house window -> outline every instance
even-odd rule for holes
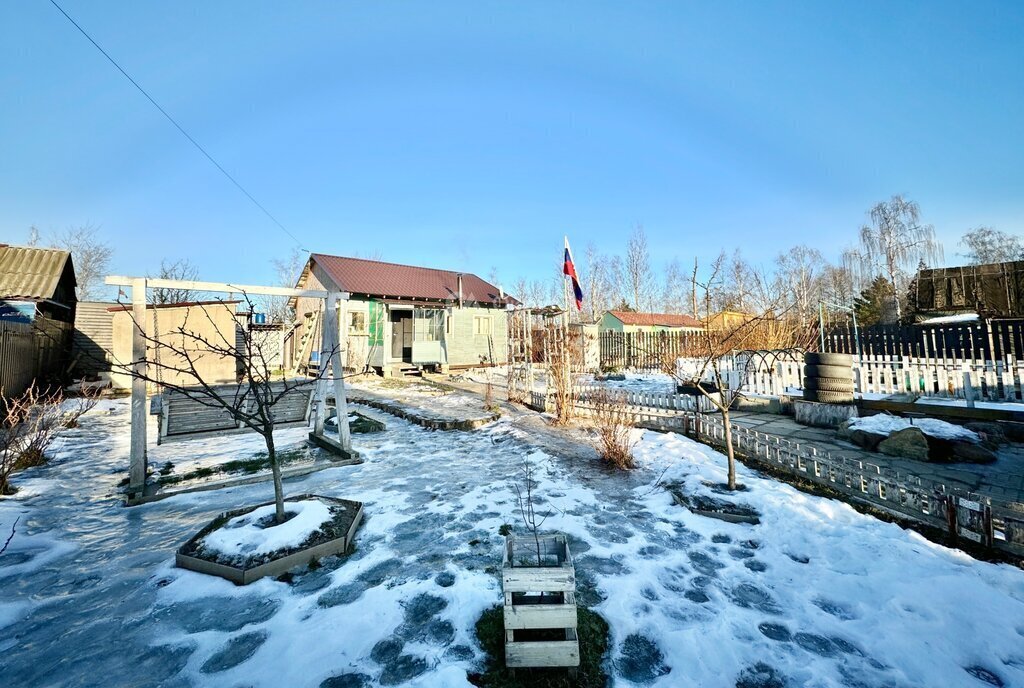
[[[474,335],[491,335],[491,318],[488,316],[474,316]]]
[[[414,338],[418,341],[440,341],[442,338],[444,316],[444,311],[439,309],[417,309],[415,313],[414,326]]]
[[[367,333],[366,326],[366,313],[364,312],[358,311],[349,313],[348,334],[362,335]]]

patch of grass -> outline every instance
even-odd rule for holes
[[[574,679],[566,669],[518,669],[514,672],[506,667],[504,654],[505,638],[503,606],[497,605],[483,613],[476,625],[477,638],[487,655],[484,672],[468,676],[471,683],[482,688],[603,688],[608,685],[608,677],[603,670],[602,665],[609,648],[608,637],[609,627],[600,615],[584,607],[578,607],[578,630],[581,662]]]
[[[161,471],[156,483],[163,486],[179,484],[186,481],[210,477],[216,474],[223,474],[227,475],[239,473],[246,474],[253,474],[270,468],[269,456],[264,452],[247,459],[232,460],[208,467],[201,467],[179,475],[172,475],[166,466]],[[282,451],[277,453],[279,464],[283,466],[308,457],[306,450],[300,447]]]

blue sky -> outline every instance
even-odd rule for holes
[[[871,204],[900,192],[918,201],[953,257],[962,232],[981,223],[1024,234],[1024,3],[766,3],[217,2],[129,3],[63,0],[64,8],[312,251],[382,255],[383,259],[487,274],[493,266],[507,286],[517,277],[548,277],[567,233],[580,257],[589,241],[605,252],[621,251],[631,226],[643,224],[656,260],[707,258],[739,246],[752,262],[766,264],[788,247],[805,242],[833,258],[852,241]],[[23,242],[32,223],[47,231],[92,222],[115,248],[112,271],[130,275],[154,271],[162,258],[190,258],[206,280],[270,281],[270,259],[287,252],[293,243],[226,180],[45,0],[0,4],[0,241]]]

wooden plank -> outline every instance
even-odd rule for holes
[[[573,639],[562,641],[506,642],[505,651],[506,666],[510,668],[539,667],[577,667],[580,663],[578,642],[573,632]]]
[[[271,287],[259,285],[246,285],[229,283],[188,280],[162,279],[153,278],[147,280],[149,288],[160,289],[178,289],[194,291],[205,291],[259,295],[314,298],[326,298],[329,292],[322,290],[306,290],[282,287]],[[107,276],[104,284],[116,286],[133,286],[135,281],[141,278],[122,276]]]
[[[504,625],[506,629],[542,629],[577,628],[577,606],[573,604],[535,604],[513,605],[505,604],[504,609]]]

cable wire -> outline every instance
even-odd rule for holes
[[[275,224],[291,238],[302,250],[306,250],[298,239],[246,189],[208,152],[116,61],[109,54],[54,0],[50,0],[51,4],[112,64],[139,92],[143,94],[156,109],[239,190]]]

